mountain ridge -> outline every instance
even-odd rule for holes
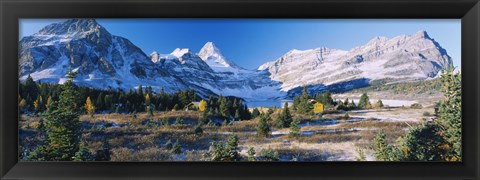
[[[207,42],[197,54],[187,48],[178,48],[168,54],[161,54],[154,50],[149,56],[127,39],[110,33],[93,19],[74,19],[49,25],[33,35],[25,37],[20,40],[19,74],[22,80],[30,73],[36,81],[62,83],[67,68],[71,68],[80,72],[76,80],[77,84],[104,89],[132,89],[140,85],[151,86],[157,91],[163,88],[170,92],[178,90],[193,89],[203,97],[211,95],[230,95],[250,99],[279,99],[291,97],[303,85],[319,91],[334,88],[338,90],[345,90],[367,85],[369,81],[384,78],[392,78],[410,80],[423,80],[436,77],[440,69],[451,64],[451,60],[446,51],[425,31],[420,31],[412,35],[402,35],[390,38],[379,36],[372,38],[367,44],[346,50],[332,49],[324,47],[304,50],[292,49],[274,61],[268,61],[254,70],[247,70],[228,60],[213,42]]]

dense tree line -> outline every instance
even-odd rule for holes
[[[153,114],[153,111],[173,111],[184,110],[190,103],[199,101],[202,99],[192,90],[179,91],[169,94],[163,88],[157,93],[152,90],[152,87],[144,87],[140,84],[137,89],[132,89],[126,92],[122,90],[105,90],[86,87],[72,86],[77,93],[74,103],[79,108],[81,113],[85,113],[91,115],[95,113],[107,113],[111,112],[122,113],[147,112]],[[42,113],[46,112],[52,101],[58,101],[60,94],[62,85],[57,84],[39,83],[35,82],[32,77],[28,76],[26,80],[20,83],[19,100],[18,99],[20,110],[24,112]],[[251,114],[242,99],[234,97],[225,97],[221,95],[218,98],[211,95],[206,103],[206,110],[209,116],[221,116],[228,119],[243,120],[251,119]]]

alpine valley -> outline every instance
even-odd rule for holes
[[[29,74],[35,81],[61,84],[66,81],[66,74],[69,68],[79,72],[74,82],[79,85],[103,89],[133,89],[140,85],[151,86],[156,92],[163,88],[167,92],[190,89],[194,90],[202,97],[213,95],[235,96],[250,100],[271,100],[288,99],[300,93],[303,86],[307,86],[309,91],[318,91],[329,90],[336,93],[367,86],[374,80],[383,80],[387,83],[427,80],[438,77],[440,70],[452,64],[450,58],[445,49],[424,31],[420,31],[412,35],[401,35],[390,39],[385,37],[375,37],[366,44],[347,50],[332,49],[324,47],[306,50],[293,49],[277,59],[266,63],[254,70],[245,69],[228,60],[213,42],[207,42],[199,52],[193,52],[189,49],[179,48],[168,54],[153,52],[148,55],[127,39],[110,33],[93,19],[73,19],[49,25],[32,35],[21,39],[19,45],[19,75],[24,81]]]

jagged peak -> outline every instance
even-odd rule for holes
[[[209,41],[202,47],[198,54],[202,59],[203,60],[207,60],[210,56],[223,57],[223,56],[220,51],[215,45],[214,43]]]
[[[418,37],[427,39],[431,39],[426,30],[421,30],[412,35],[412,37]]]
[[[103,32],[108,33],[108,31],[99,24],[97,22],[95,19],[71,19],[60,22],[51,24],[43,28],[38,32],[37,31],[36,35],[70,35],[79,33],[94,32],[102,31]]]
[[[383,36],[377,36],[373,38],[366,44],[368,45],[372,44],[376,44],[385,42],[389,40],[387,37]]]
[[[186,48],[177,48],[171,53],[170,54],[178,58],[182,57],[183,55],[187,53],[191,53],[190,49]]]

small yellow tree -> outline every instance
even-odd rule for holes
[[[147,107],[150,106],[150,101],[151,103],[150,97],[149,93],[148,95],[147,93],[145,97],[145,102]]]
[[[95,111],[95,107],[92,102],[90,98],[91,97],[87,97],[85,105],[85,108],[87,112],[87,114],[91,116],[92,118]]]
[[[53,97],[49,96],[45,105],[47,113],[49,111],[50,107],[50,106],[52,103],[52,98]]]
[[[33,102],[33,104],[35,111],[39,111],[40,109],[39,110],[40,106],[40,102],[38,98]]]
[[[206,110],[207,101],[206,103],[206,101],[202,99],[199,104],[199,111],[201,111],[202,112]]]
[[[22,98],[19,103],[19,108],[22,109],[23,109],[26,104],[26,100]]]

